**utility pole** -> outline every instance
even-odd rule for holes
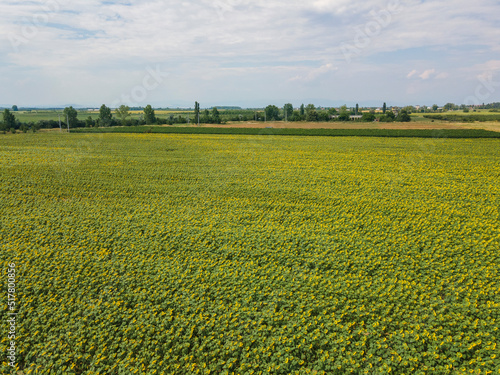
[[[67,114],[67,122],[68,134],[70,132],[69,127],[69,114]]]
[[[62,133],[62,127],[61,123],[60,114],[58,114],[59,120],[59,124],[60,130]]]

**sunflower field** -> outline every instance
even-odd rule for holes
[[[1,282],[0,373],[11,374],[500,374],[500,139],[308,137],[261,135],[117,134],[28,133],[0,135],[0,257],[3,267]]]

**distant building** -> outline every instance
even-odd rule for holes
[[[352,120],[361,119],[362,117],[362,115],[350,115],[350,119]],[[335,119],[339,118],[339,115],[331,115],[330,117],[331,119]]]

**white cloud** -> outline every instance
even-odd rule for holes
[[[479,64],[473,67],[474,71],[480,72],[478,76],[487,76],[500,71],[500,60],[490,60],[483,64]]]
[[[407,78],[410,78],[414,76],[414,75],[418,73],[417,70],[412,70],[409,74],[408,72]]]
[[[435,72],[435,69],[430,69],[426,70],[421,74],[419,76],[421,79],[426,80],[430,78],[431,78],[432,74],[433,76]]]
[[[448,78],[450,74],[447,72],[443,72],[439,73],[434,69],[429,69],[425,70],[419,74],[418,70],[415,69],[406,75],[408,79],[413,78],[419,78],[422,80],[428,80],[431,78],[440,79],[444,79]]]
[[[135,86],[148,65],[160,64],[176,78],[179,85],[190,86],[188,80],[201,77],[200,70],[207,79],[234,77],[235,71],[244,81],[246,94],[250,100],[260,95],[260,74],[273,71],[267,78],[270,87],[281,87],[283,97],[290,95],[289,88],[281,84],[283,76],[295,77],[288,81],[318,83],[330,79],[340,94],[358,86],[356,81],[344,82],[341,78],[348,73],[355,80],[366,72],[368,78],[359,89],[368,96],[378,96],[382,85],[390,78],[393,97],[400,99],[407,83],[403,78],[444,79],[448,73],[439,73],[439,69],[458,73],[468,65],[476,75],[496,67],[500,32],[496,15],[500,10],[500,4],[494,0],[454,0],[452,7],[449,1],[395,0],[314,0],[310,2],[295,0],[204,0],[182,1],[138,0],[118,1],[78,0],[64,3],[57,0],[44,0],[46,4],[59,4],[59,9],[43,7],[44,2],[1,2],[0,38],[0,86],[10,88],[0,93],[0,103],[10,103],[13,95],[18,102],[29,96],[16,82],[30,76],[34,92],[51,92],[51,96],[45,99],[55,102],[83,100],[103,102],[105,93],[116,87]],[[378,34],[369,36],[370,42],[358,56],[358,63],[347,64],[339,48],[344,43],[353,43],[359,30],[373,30],[374,14],[381,15],[390,10],[391,17]],[[59,82],[75,80],[85,76],[76,99],[71,100]],[[219,103],[234,96],[230,93],[244,88],[228,82],[228,95],[220,94]],[[301,96],[316,97],[318,91],[310,86]],[[17,36],[22,42],[14,49],[8,37]],[[197,95],[196,90],[183,89],[187,100]],[[435,47],[439,54],[433,54],[428,50]],[[421,49],[413,56],[410,49]],[[31,23],[31,34],[26,29]],[[395,76],[406,82],[395,81]],[[409,67],[416,67],[408,74]]]
[[[304,75],[297,75],[289,79],[291,80],[288,81],[300,81],[309,82],[313,81],[330,72],[338,70],[338,68],[333,66],[333,64],[329,63],[324,65],[323,65],[318,68],[314,69],[309,69],[307,73]]]
[[[441,73],[435,76],[437,77],[434,78],[439,79],[445,79],[449,77],[450,75],[450,74],[446,72],[442,72],[444,73]]]

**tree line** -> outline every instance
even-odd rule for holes
[[[344,122],[354,120],[364,122],[371,122],[375,121],[390,122],[396,121],[403,122],[407,122],[411,121],[408,111],[404,109],[400,111],[396,114],[392,111],[388,111],[386,103],[383,104],[382,114],[377,116],[374,110],[361,113],[357,104],[355,108],[349,109],[344,105],[338,110],[334,108],[323,109],[317,108],[312,104],[304,105],[303,103],[296,111],[291,103],[287,103],[281,109],[274,105],[270,105],[265,108],[264,115],[264,121],[286,121],[297,122],[301,121],[314,122],[320,122],[339,121]],[[263,120],[261,116],[256,120]]]
[[[163,125],[184,124],[190,122],[221,124],[222,120],[218,108],[212,108],[211,112],[207,109],[200,111],[199,104],[196,103],[195,118],[171,115],[166,118],[161,118],[156,115],[154,110],[150,104],[145,107],[139,118],[133,118],[130,107],[122,105],[114,111],[114,116],[112,110],[104,104],[100,107],[98,117],[96,120],[90,116],[82,120],[78,118],[78,111],[71,106],[64,108],[62,117],[59,121],[53,120],[40,120],[36,122],[23,123],[18,120],[13,113],[18,111],[17,105],[11,110],[5,109],[3,113],[3,122],[0,122],[0,131],[6,132],[10,131],[14,133],[18,130],[25,132],[29,130],[36,131],[42,128],[50,129],[59,127],[64,128],[99,127],[124,126],[153,125]]]
[[[165,118],[158,117],[150,104],[146,106],[138,118],[133,118],[130,107],[123,105],[113,111],[104,104],[100,107],[98,118],[94,119],[91,115],[84,119],[78,118],[79,112],[71,106],[64,108],[62,116],[59,121],[53,120],[41,120],[37,122],[21,123],[13,114],[19,110],[15,105],[12,110],[5,109],[3,113],[3,120],[0,124],[0,132],[20,130],[24,132],[29,130],[36,131],[42,128],[50,129],[59,127],[64,128],[127,126],[150,125],[167,125],[191,123],[220,124],[229,121],[289,121],[293,122],[304,121],[312,122],[349,121],[353,120],[367,122],[379,121],[388,122],[399,121],[403,122],[411,121],[408,111],[404,109],[396,113],[388,111],[385,102],[383,108],[383,113],[377,116],[373,110],[359,115],[359,105],[354,109],[349,109],[344,105],[338,110],[334,108],[323,109],[317,108],[312,104],[302,105],[296,110],[291,103],[287,103],[281,109],[274,105],[269,105],[262,111],[229,109],[221,112],[216,108],[200,110],[200,103],[195,102],[193,117],[172,114]]]

